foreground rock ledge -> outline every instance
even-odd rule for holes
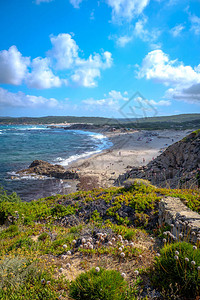
[[[54,165],[49,163],[45,161],[39,160],[34,160],[28,168],[17,172],[19,174],[33,174],[40,175],[57,178],[60,179],[79,179],[78,173],[70,171],[66,171],[66,170],[63,166],[59,165]]]

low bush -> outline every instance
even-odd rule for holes
[[[94,299],[103,300],[111,300],[115,299],[116,300],[135,299],[130,288],[129,288],[128,284],[119,272],[114,270],[106,270],[102,268],[93,268],[89,271],[81,274],[71,283],[69,291],[70,297],[77,300],[96,300]]]
[[[160,256],[155,257],[154,269],[152,273],[152,280],[155,286],[157,286],[161,289],[167,291],[171,288],[178,289],[180,296],[192,298],[200,295],[200,250],[188,243],[184,242],[178,242],[173,244],[167,245],[162,248],[160,252]]]

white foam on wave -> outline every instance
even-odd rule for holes
[[[48,177],[43,175],[39,175],[32,173],[34,174],[29,174],[23,173],[25,174],[19,174],[13,171],[11,172],[7,172],[7,174],[11,176],[7,181],[11,181],[16,180],[14,181],[25,180],[41,180],[54,179],[54,177]]]
[[[102,150],[99,149],[99,150],[94,151],[90,151],[89,153],[89,151],[79,155],[77,154],[73,155],[66,159],[64,159],[59,163],[63,166],[68,166],[70,163],[80,159],[89,157],[90,156],[101,152]]]
[[[92,138],[99,139],[103,139],[107,138],[107,137],[101,134],[92,134],[90,135]]]

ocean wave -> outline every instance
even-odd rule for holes
[[[81,155],[77,154],[73,155],[66,159],[64,159],[59,163],[63,166],[68,166],[70,163],[83,158],[86,158],[92,155],[100,153],[102,150],[99,149],[94,151],[90,151],[80,154]]]
[[[34,174],[29,174],[23,173],[25,174],[19,174],[13,171],[14,172],[7,172],[8,176],[9,174],[10,176],[11,177],[5,180],[10,181],[16,180],[14,181],[25,180],[40,180],[55,179],[54,177],[48,177],[43,175],[39,175],[32,173]]]
[[[107,137],[101,134],[92,134],[90,135],[92,138],[99,139],[107,139]]]

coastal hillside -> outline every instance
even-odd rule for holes
[[[17,118],[11,117],[0,117],[0,125],[25,125],[30,124],[34,125],[43,124],[71,124],[78,123],[78,129],[84,128],[83,124],[88,124],[92,129],[105,127],[126,128],[144,129],[148,130],[171,129],[175,129],[179,130],[195,128],[200,128],[200,114],[179,114],[181,115],[167,116],[150,117],[140,118],[115,118],[93,117],[86,117],[64,116],[50,116],[34,118],[35,117],[21,117]]]
[[[120,175],[116,183],[121,185],[126,179],[137,178],[148,179],[152,183],[159,186],[182,187],[200,186],[200,130],[198,130],[193,132],[181,140],[175,143],[170,146],[160,155],[145,166],[139,167],[134,167],[129,171],[122,175]]]
[[[159,223],[159,216],[160,204],[163,198],[185,199],[188,207],[199,213],[200,194],[198,190],[174,190],[158,188],[143,180],[137,180],[129,188],[119,187],[114,187],[107,189],[94,189],[86,192],[82,191],[67,195],[57,195],[29,202],[23,202],[15,193],[8,195],[5,191],[0,191],[0,299],[7,300],[59,300],[135,300],[168,299],[195,300],[200,296],[200,281],[199,272],[200,260],[199,237],[198,229],[193,232],[191,212],[185,221],[181,218],[174,219],[171,224],[163,222]],[[181,224],[184,230],[173,232],[177,224]]]

